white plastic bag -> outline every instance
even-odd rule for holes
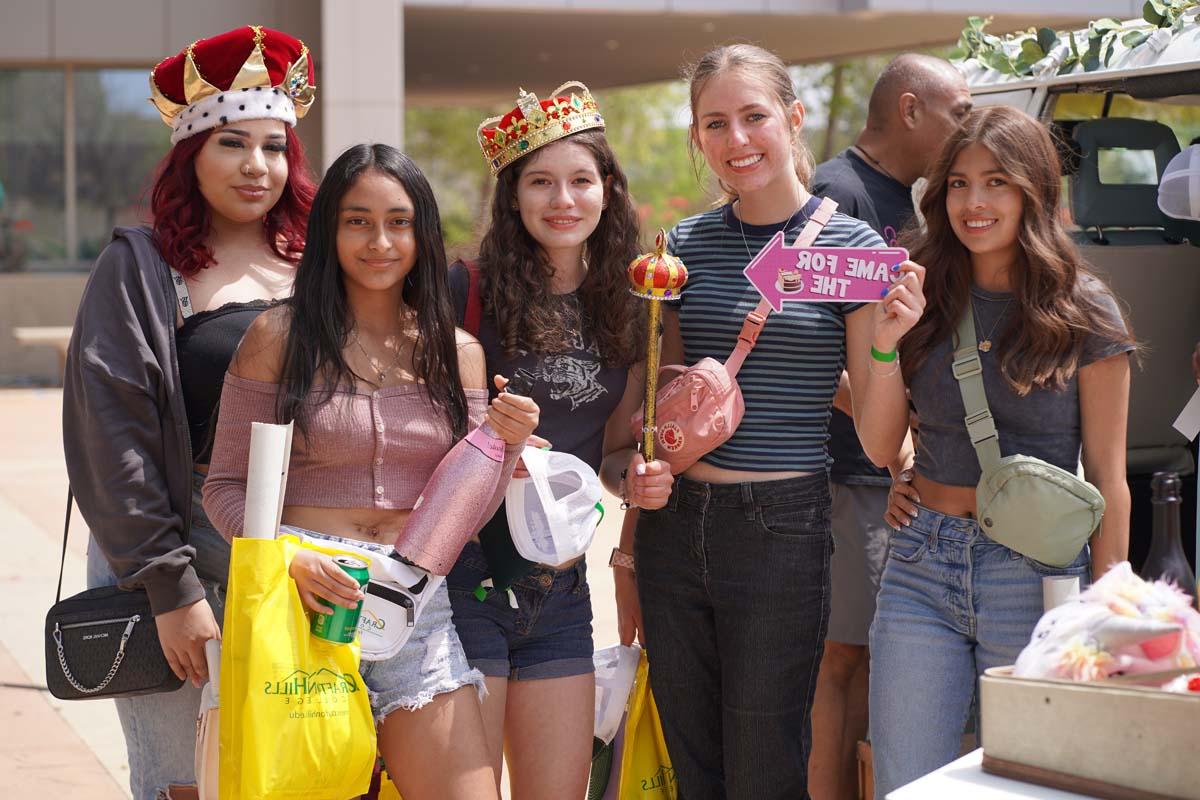
[[[204,643],[210,681],[202,689],[201,702],[197,722],[197,738],[194,760],[194,766],[200,800],[218,800],[219,762],[219,686],[221,645],[219,640],[211,639]]]
[[[640,657],[640,646],[624,646],[618,644],[594,652],[593,658],[595,670],[595,721],[594,736],[607,744],[611,743],[619,730],[634,681]]]
[[[506,512],[513,543],[522,557],[538,563],[560,564],[584,555],[605,512],[601,503],[602,489],[596,473],[584,462],[571,454],[526,447],[521,457],[530,477],[510,480],[505,499]]]

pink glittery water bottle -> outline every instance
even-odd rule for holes
[[[486,520],[482,518],[499,486],[510,478],[503,467],[506,443],[485,420],[452,448],[439,463],[416,502],[395,545],[395,551],[402,559],[436,575],[446,575],[469,539]],[[505,392],[527,396],[532,389],[533,375],[519,368],[505,388]]]

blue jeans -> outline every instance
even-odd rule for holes
[[[988,668],[1015,663],[1043,612],[1042,576],[1075,574],[1086,584],[1089,573],[1089,552],[1085,546],[1073,563],[1062,569],[1036,562],[986,537],[974,519],[945,515],[920,506],[912,523],[892,533],[870,640],[870,725],[876,799],[956,759],[979,676]]]
[[[829,489],[825,474],[785,480],[718,485],[677,478],[667,506],[659,511],[641,511],[635,541],[635,561],[653,689],[681,800],[758,800],[807,798],[807,765],[811,736],[810,711],[829,616],[831,538]]]
[[[169,784],[195,784],[194,763],[196,728],[201,692],[190,683],[173,692],[114,699],[126,742],[130,774],[130,787],[133,800],[155,800],[164,796]],[[205,588],[207,598],[218,624],[222,624],[229,565],[230,546],[213,527],[203,511],[199,491],[204,475],[195,475],[193,481],[193,512],[189,543],[197,550],[193,565]],[[115,585],[118,580],[95,542],[91,541],[88,548],[87,569],[88,588]]]

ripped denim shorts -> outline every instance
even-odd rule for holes
[[[469,665],[452,620],[452,611],[446,584],[442,582],[418,619],[416,628],[399,653],[385,661],[361,662],[360,673],[368,689],[373,713],[379,722],[395,710],[413,711],[425,706],[437,695],[454,691],[466,685],[474,685],[481,701],[486,693],[483,674]],[[281,533],[299,533],[336,543],[345,543],[384,553],[391,551],[391,546],[333,536],[283,524],[280,528]]]

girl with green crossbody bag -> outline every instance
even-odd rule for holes
[[[869,367],[866,391],[855,390],[856,424],[866,452],[879,465],[894,458],[907,427],[906,388],[920,420],[912,482],[895,485],[888,517],[894,523],[872,631],[871,728],[877,798],[955,758],[978,676],[989,667],[1013,663],[1042,614],[1042,577],[1097,575],[1127,555],[1129,498],[1125,477],[1125,446],[1132,338],[1110,291],[1087,270],[1059,220],[1060,169],[1056,151],[1041,123],[1010,107],[974,110],[944,147],[920,204],[926,227],[907,241],[912,259],[877,310],[873,349],[848,355]],[[1080,458],[1090,484],[1077,476]]]

